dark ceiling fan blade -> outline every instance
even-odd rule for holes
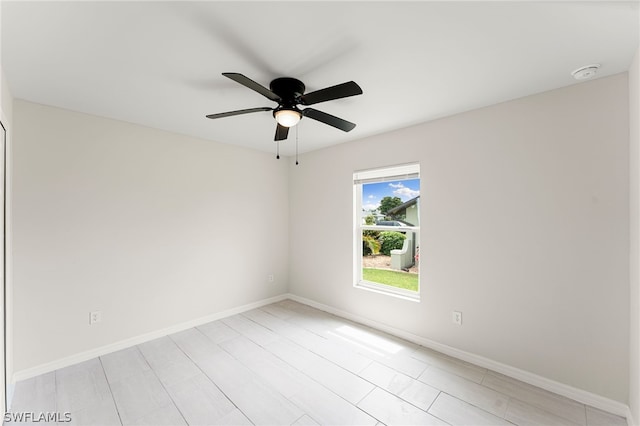
[[[267,107],[258,107],[256,108],[246,109],[227,112],[207,115],[206,118],[214,119],[226,117],[238,115],[256,112],[266,111],[270,111],[274,109]]]
[[[222,75],[231,79],[242,85],[255,91],[261,94],[271,100],[279,103],[281,100],[280,96],[274,93],[270,90],[256,82],[241,74],[237,73],[222,73]]]
[[[348,133],[350,131],[357,126],[355,124],[340,118],[318,110],[312,108],[308,108],[302,111],[303,115],[305,116],[324,123],[344,131]]]
[[[288,136],[289,128],[281,125],[278,122],[276,129],[275,138],[274,136],[274,141],[277,141],[286,140]]]
[[[300,99],[300,103],[303,105],[310,105],[331,100],[343,98],[362,94],[363,92],[359,85],[352,81],[340,84],[305,94]]]

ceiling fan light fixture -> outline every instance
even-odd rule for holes
[[[300,112],[295,110],[289,109],[282,109],[275,111],[274,116],[276,120],[281,126],[288,127],[292,127],[296,125],[300,121],[302,117]]]

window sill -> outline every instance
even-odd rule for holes
[[[368,281],[363,280],[358,282],[353,286],[356,288],[390,296],[414,302],[420,302],[420,293],[392,287]]]

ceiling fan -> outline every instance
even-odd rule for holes
[[[289,77],[276,78],[269,84],[269,89],[239,73],[221,73],[225,76],[250,89],[256,91],[270,100],[278,103],[278,107],[260,107],[206,115],[207,118],[214,119],[256,112],[272,111],[277,124],[274,140],[279,141],[287,139],[289,128],[294,126],[304,117],[308,117],[347,132],[351,131],[356,125],[348,121],[324,112],[311,108],[299,109],[298,105],[308,106],[323,102],[363,94],[362,90],[355,82],[351,81],[322,89],[305,94],[305,85],[299,80]]]

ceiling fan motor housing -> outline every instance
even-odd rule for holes
[[[282,98],[282,106],[290,104],[293,108],[298,102],[296,101],[304,94],[305,86],[300,80],[289,77],[283,77],[272,80],[270,84],[270,90]]]

